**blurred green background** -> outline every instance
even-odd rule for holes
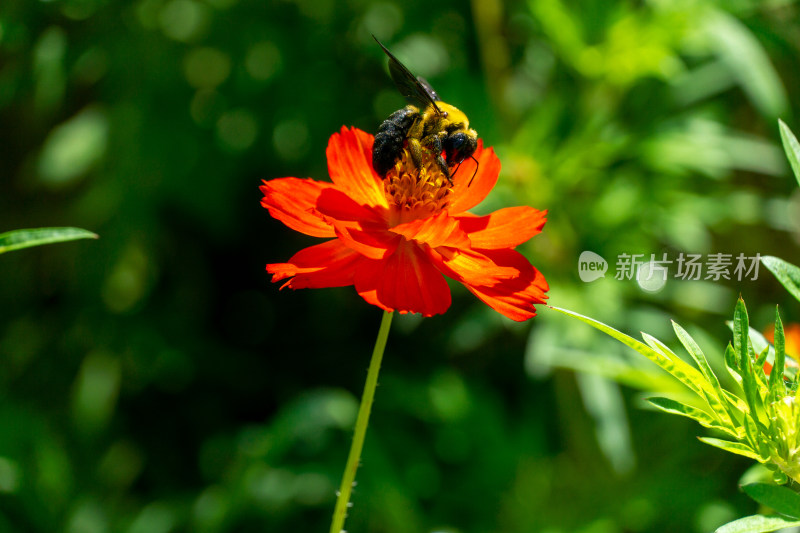
[[[39,226],[80,226],[102,238],[21,251],[0,256],[0,531],[125,533],[327,531],[379,315],[349,288],[280,293],[263,268],[317,241],[287,229],[260,207],[259,180],[290,175],[327,179],[325,145],[342,124],[374,132],[382,119],[403,104],[385,69],[386,59],[369,34],[374,34],[416,73],[427,77],[443,98],[466,112],[486,144],[494,146],[504,164],[500,183],[478,212],[521,203],[550,211],[546,232],[520,248],[551,282],[550,302],[599,319],[627,332],[646,331],[673,345],[668,318],[679,320],[717,358],[729,339],[726,325],[738,294],[745,296],[755,328],[768,325],[779,302],[786,323],[800,321],[800,311],[764,268],[755,281],[670,281],[655,294],[612,276],[617,254],[768,253],[798,264],[800,199],[779,144],[777,117],[798,133],[800,7],[794,1],[491,1],[389,2],[314,0],[50,0],[3,0],[0,4],[0,231]],[[701,444],[694,423],[642,409],[641,391],[678,389],[653,366],[575,321],[544,309],[530,323],[512,324],[455,286],[453,307],[444,317],[397,317],[390,337],[347,530],[372,533],[703,532],[757,509],[735,486],[751,462]],[[610,261],[609,275],[591,284],[578,280],[577,258],[589,249]]]

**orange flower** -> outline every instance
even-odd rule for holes
[[[501,209],[487,216],[477,216],[466,212],[485,198],[497,181],[501,164],[492,149],[484,149],[480,143],[474,156],[480,163],[471,186],[470,181],[476,169],[473,160],[464,161],[450,184],[430,154],[425,155],[421,169],[417,169],[406,152],[382,180],[373,169],[371,163],[373,136],[357,129],[344,129],[332,136],[326,152],[331,183],[289,177],[264,181],[262,205],[277,219],[293,229],[312,236],[332,239],[299,251],[288,262],[266,265],[275,282],[291,277],[283,286],[294,289],[351,286],[368,302],[385,310],[429,316],[445,312],[451,304],[450,290],[443,274],[461,283],[492,308],[513,320],[522,321],[535,316],[534,304],[544,303],[548,286],[544,276],[513,248],[541,232],[546,213],[526,206]]]
[[[797,361],[800,359],[800,324],[794,323],[784,325],[785,346],[784,350],[786,355],[785,363],[785,367],[797,369],[799,365]],[[765,329],[763,333],[768,342],[774,345],[774,325],[770,325]],[[763,369],[766,375],[770,375],[773,365],[765,361]]]

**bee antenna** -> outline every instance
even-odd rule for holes
[[[476,162],[476,168],[474,173],[468,184],[468,187],[472,185],[471,184],[475,177],[479,168],[479,161],[473,156],[475,155],[471,155],[470,158],[474,161]]]
[[[459,162],[455,169],[451,174],[451,176],[455,176],[460,168],[460,167],[463,162],[463,160],[460,162]]]

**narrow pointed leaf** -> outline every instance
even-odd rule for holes
[[[719,381],[711,368],[704,354],[699,346],[693,338],[676,322],[672,321],[673,328],[678,338],[687,351],[692,357],[707,380],[714,386],[715,390],[720,388]]]
[[[779,258],[771,256],[766,256],[761,258],[761,262],[796,299],[800,302],[800,268],[785,261]]]
[[[758,430],[756,425],[751,415],[749,413],[744,417],[743,422],[749,445],[756,453],[755,446],[757,446],[758,438]]]
[[[785,386],[783,379],[785,364],[785,333],[777,306],[774,333],[775,355],[774,363],[770,377],[770,389],[780,396],[785,392]]]
[[[63,242],[88,238],[97,239],[98,235],[83,229],[68,227],[56,227],[54,228],[47,228],[25,229],[11,231],[0,234],[0,254],[6,252],[19,249],[53,243]]]
[[[760,515],[755,515],[746,517],[727,524],[717,529],[714,533],[765,533],[775,531],[781,529],[800,525],[800,521],[795,521],[777,516],[773,516],[769,517]]]
[[[779,126],[782,143],[793,172],[798,182],[800,183],[800,144],[792,132],[786,124],[779,119]]]
[[[642,332],[642,337],[646,344],[655,350],[659,352],[668,358],[673,359],[678,357],[672,350],[659,340],[644,332]]]
[[[751,458],[760,462],[764,461],[751,447],[745,444],[713,438],[701,437],[698,439],[702,442],[729,452]]]
[[[724,356],[726,367],[729,373],[740,386],[743,380],[739,368],[739,364],[737,360],[737,356],[735,351],[731,344],[729,343],[726,348]]]
[[[554,310],[577,319],[607,334],[640,353],[669,373],[697,394],[704,388],[709,388],[700,372],[678,357],[672,358],[621,332],[601,322],[566,309],[550,307]]]
[[[740,398],[727,390],[723,389],[723,395],[728,405],[731,409],[735,409],[738,416],[744,416],[747,411],[746,403]]]
[[[678,338],[684,347],[694,360],[703,375],[711,386],[713,392],[710,391],[705,394],[705,398],[709,406],[723,423],[729,424],[733,418],[733,414],[728,408],[728,404],[724,401],[721,386],[719,381],[709,364],[706,357],[696,342],[680,325],[673,321],[673,328]]]
[[[764,483],[755,483],[742,486],[742,488],[746,494],[759,503],[774,510],[779,513],[795,519],[800,519],[800,495],[787,487]]]
[[[740,297],[737,301],[734,314],[733,329],[733,347],[736,355],[737,369],[741,373],[743,367],[741,358],[747,356],[747,350],[749,327],[749,320],[744,302]]]
[[[759,404],[757,400],[757,385],[754,373],[752,348],[749,339],[749,320],[744,302],[740,297],[737,302],[734,314],[733,329],[733,346],[739,366],[745,398],[751,414],[754,418],[757,416]]]
[[[765,347],[761,352],[758,357],[755,363],[755,370],[757,371],[761,370],[763,373],[763,367],[769,353],[769,347]]]
[[[653,397],[646,400],[659,409],[668,413],[686,417],[694,420],[704,427],[723,431],[735,437],[735,431],[718,423],[709,413],[695,407],[681,403],[671,399],[662,397]]]

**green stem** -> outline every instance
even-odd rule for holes
[[[377,382],[382,359],[387,340],[393,313],[388,311],[384,311],[378,335],[370,363],[356,423],[354,435],[334,510],[330,533],[341,533],[343,530],[356,473],[359,463]]]

